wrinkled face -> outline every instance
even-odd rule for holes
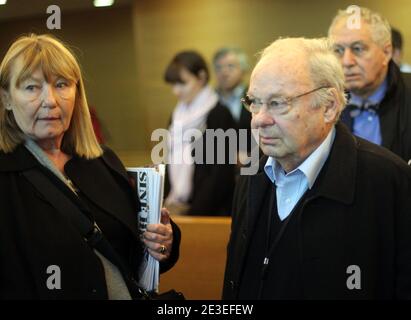
[[[269,111],[266,103],[257,114],[252,114],[251,128],[259,129],[259,137],[260,147],[265,155],[271,156],[283,164],[288,162],[297,163],[306,158],[325,137],[327,129],[324,119],[322,107],[313,108],[313,93],[294,100],[279,115]],[[265,103],[278,98],[292,97],[314,89],[314,85],[309,77],[307,64],[303,63],[305,57],[300,54],[289,57],[280,55],[263,60],[255,67],[251,77],[248,95]]]
[[[241,68],[240,63],[238,58],[235,54],[230,52],[223,56],[218,59],[215,64],[215,70],[218,87],[221,90],[226,91],[230,91],[232,90],[241,83],[244,75],[244,73]]]
[[[198,93],[203,89],[205,82],[201,77],[198,77],[190,72],[186,68],[180,70],[180,78],[184,83],[176,83],[172,84],[172,90],[173,94],[177,97],[180,102],[183,102],[188,104],[191,103]]]
[[[391,57],[391,45],[389,44],[383,48],[375,43],[372,37],[371,31],[368,23],[362,21],[360,29],[348,28],[346,20],[342,18],[334,27],[331,32],[331,37],[334,42],[334,50],[343,67],[345,76],[346,88],[356,94],[363,96],[367,96],[375,91],[385,78],[387,71],[389,61]]]
[[[37,69],[31,76],[16,85],[16,80],[12,76],[9,92],[5,94],[6,108],[12,112],[19,127],[25,134],[40,143],[56,140],[61,140],[65,132],[69,127],[75,103],[76,95],[76,83],[60,77],[54,76],[47,80],[41,69]],[[12,69],[12,74],[15,74],[15,65]]]

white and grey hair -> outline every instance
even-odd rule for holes
[[[367,23],[370,27],[371,35],[372,39],[378,46],[383,47],[388,43],[391,43],[391,28],[389,23],[387,19],[380,14],[365,7],[359,7],[360,14],[361,20]],[[353,14],[348,8],[345,10],[339,10],[336,15],[333,19],[328,31],[328,35],[331,36],[332,35],[332,31],[336,24],[342,19],[346,19],[352,16]]]
[[[279,49],[287,53],[291,45],[298,50],[306,54],[308,67],[313,84],[315,88],[321,87],[334,88],[337,93],[337,97],[340,107],[336,121],[337,121],[342,111],[345,107],[347,101],[344,88],[344,74],[341,64],[333,52],[332,42],[327,38],[318,38],[314,39],[300,38],[283,38],[275,41],[269,46],[262,51],[260,61],[266,58]],[[329,89],[323,89],[315,92],[313,107],[317,107],[324,106],[335,98]]]

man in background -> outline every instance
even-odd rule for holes
[[[345,78],[345,85],[350,95],[347,107],[342,115],[342,121],[346,123],[353,133],[376,144],[384,146],[401,157],[408,163],[411,158],[411,92],[404,80],[398,67],[391,59],[392,55],[391,30],[388,21],[379,14],[361,6],[360,10],[361,16],[359,27],[351,24],[352,13],[342,10],[335,16],[329,29],[329,36],[334,43],[334,51],[343,66]]]

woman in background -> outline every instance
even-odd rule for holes
[[[201,55],[194,51],[184,51],[177,54],[168,65],[163,78],[172,88],[173,93],[179,100],[173,112],[170,127],[171,140],[169,141],[168,168],[168,181],[166,185],[166,204],[173,213],[192,215],[229,215],[234,187],[234,176],[235,164],[229,164],[229,146],[227,141],[223,144],[224,150],[217,150],[217,140],[214,138],[214,149],[210,151],[206,144],[208,134],[214,135],[214,132],[206,131],[206,129],[221,129],[225,130],[235,128],[235,123],[229,111],[219,103],[217,93],[208,85],[209,75],[207,64]],[[215,156],[211,158],[213,164],[206,164],[207,153],[213,151]],[[217,157],[218,153],[226,158],[224,164],[217,164]]]

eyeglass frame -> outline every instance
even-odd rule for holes
[[[328,88],[332,88],[329,86],[321,86],[319,87],[304,93],[298,95],[293,97],[286,97],[280,99],[284,100],[278,104],[280,105],[289,106],[292,101],[296,99],[317,91],[323,89]],[[261,107],[265,104],[267,105],[267,109],[275,110],[275,107],[269,105],[270,103],[274,101],[274,99],[264,103],[262,102],[261,101],[261,106],[258,111],[254,112],[255,111],[251,111],[250,107],[251,103],[250,104],[246,102],[246,98],[250,99],[248,95],[246,95],[246,97],[240,99],[240,100],[247,111],[253,114],[254,114],[258,113],[261,109]]]

